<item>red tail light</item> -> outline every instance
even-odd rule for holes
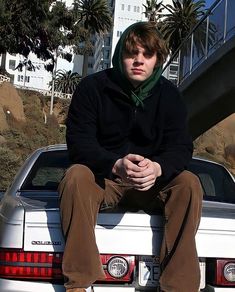
[[[235,259],[208,259],[207,262],[207,282],[216,286],[220,286],[235,287]]]
[[[0,249],[0,277],[7,278],[18,278],[46,280],[58,279],[62,279],[61,263],[62,261],[62,253],[36,252],[26,252],[19,250],[4,249]]]
[[[0,278],[23,279],[48,280],[62,280],[63,278],[61,266],[63,254],[61,253],[39,252],[26,252],[21,250],[13,249],[0,249]],[[135,256],[117,255],[101,255],[101,259],[105,273],[106,277],[104,281],[113,282],[130,282],[132,279],[135,266]]]
[[[105,273],[106,277],[105,281],[112,282],[129,282],[133,279],[133,275],[135,267],[135,258],[134,256],[122,255],[101,255],[101,259]]]

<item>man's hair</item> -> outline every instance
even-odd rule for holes
[[[136,54],[137,50],[137,46],[139,45],[143,47],[148,55],[153,56],[156,52],[157,56],[157,63],[158,65],[162,65],[165,61],[169,53],[169,51],[166,44],[158,30],[156,29],[155,25],[149,22],[141,22],[143,23],[139,23],[133,27],[127,35],[124,42],[123,49],[123,53],[126,55],[132,56]]]

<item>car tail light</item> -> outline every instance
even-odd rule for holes
[[[114,282],[116,281],[121,282],[129,282],[132,280],[135,267],[135,258],[134,256],[122,255],[101,255],[101,259],[105,273],[106,277],[105,281]]]
[[[58,279],[62,279],[61,263],[62,261],[62,253],[36,252],[25,252],[21,250],[9,249],[0,249],[0,277],[7,278],[15,278],[20,279],[22,278],[27,279],[52,280]]]
[[[235,287],[235,259],[208,259],[207,266],[208,270],[207,271],[207,281],[212,284],[214,285],[221,286],[226,286]]]
[[[40,252],[30,252],[24,251],[17,249],[0,249],[0,277],[3,278],[25,279],[46,280],[62,280],[63,278],[61,266],[63,254],[62,253]],[[113,282],[130,282],[132,278],[133,273],[135,266],[135,256],[117,255],[101,255],[101,261],[105,272],[106,278],[104,281]]]

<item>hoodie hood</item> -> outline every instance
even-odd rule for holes
[[[155,68],[151,76],[140,84],[136,89],[127,78],[124,72],[122,58],[124,44],[129,33],[137,27],[143,24],[145,22],[137,22],[128,27],[122,34],[116,46],[112,60],[113,67],[115,76],[115,78],[123,90],[132,101],[134,105],[138,106],[140,105],[144,108],[144,99],[148,96],[150,91],[155,85],[159,79],[162,73],[162,65]],[[160,34],[156,30],[156,34]]]

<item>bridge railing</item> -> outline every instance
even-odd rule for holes
[[[235,0],[216,0],[206,14],[182,43],[180,47],[177,52],[173,55],[164,69],[171,70],[171,64],[177,65],[176,64],[175,60],[178,60],[177,67],[177,74],[175,74],[176,80],[177,85],[179,85],[201,64],[213,53],[233,36],[235,35]]]
[[[16,88],[23,89],[27,90],[36,91],[44,95],[45,96],[50,96],[52,95],[52,91],[50,90],[43,89],[31,87],[29,87],[18,85],[14,85]],[[54,91],[54,97],[57,97],[61,99],[70,99],[72,98],[72,94],[69,94],[61,92]]]
[[[10,78],[4,75],[0,74],[0,84],[4,82],[10,82]]]

